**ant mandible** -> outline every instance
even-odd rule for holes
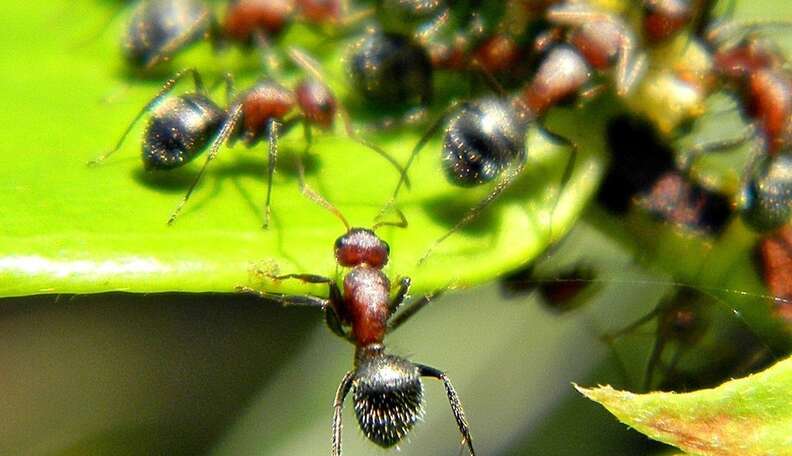
[[[351,226],[339,210],[305,184],[302,166],[298,161],[300,185],[304,195],[336,216],[345,226],[347,232],[335,240],[334,251],[337,265],[348,269],[343,278],[343,288],[339,288],[336,279],[312,274],[269,275],[275,281],[291,279],[313,284],[328,284],[328,298],[305,295],[285,295],[258,290],[247,287],[238,287],[238,291],[250,293],[286,305],[306,305],[324,309],[326,324],[334,333],[355,345],[354,369],[345,374],[336,393],[333,407],[332,436],[332,456],[342,456],[342,411],[345,398],[351,391],[357,421],[365,436],[380,447],[388,448],[398,444],[414,426],[422,414],[423,402],[423,387],[421,377],[435,378],[443,382],[456,423],[471,456],[475,454],[467,420],[457,393],[447,375],[436,368],[414,362],[386,352],[384,338],[424,307],[439,293],[418,299],[397,313],[406,299],[411,282],[407,276],[401,279],[394,298],[390,299],[391,282],[381,269],[389,262],[390,246],[376,234],[374,230],[383,225],[406,227],[406,220],[400,212],[401,222],[378,222],[370,229]]]
[[[144,169],[169,170],[183,166],[208,148],[209,153],[202,167],[179,204],[169,218],[168,225],[173,222],[191,195],[210,163],[216,156],[221,145],[227,142],[230,146],[240,138],[249,149],[266,137],[269,145],[268,160],[268,186],[265,206],[264,227],[269,226],[272,183],[278,152],[278,137],[297,124],[302,124],[308,141],[311,142],[310,126],[331,130],[336,114],[340,114],[349,137],[384,157],[401,173],[402,167],[390,155],[379,147],[357,136],[346,111],[324,82],[317,62],[302,51],[289,49],[291,60],[312,76],[301,81],[292,92],[271,78],[261,79],[249,89],[236,96],[233,93],[233,79],[226,74],[226,95],[228,108],[224,109],[210,99],[198,71],[192,68],[181,71],[165,83],[159,93],[141,109],[126,129],[114,148],[91,161],[88,165],[96,165],[120,149],[125,139],[139,119],[149,111],[153,112],[145,132],[142,148]],[[164,103],[159,104],[180,79],[192,75],[195,91],[166,99]],[[300,112],[287,118],[296,106]]]

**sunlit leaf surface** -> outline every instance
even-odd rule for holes
[[[211,85],[227,69],[236,75],[238,88],[244,88],[260,74],[255,54],[230,49],[216,56],[208,43],[199,43],[158,76],[143,80],[126,71],[119,56],[118,41],[128,11],[117,14],[98,38],[89,39],[118,5],[85,0],[11,5],[6,10],[7,24],[0,32],[2,43],[17,43],[0,50],[3,140],[0,214],[4,214],[0,234],[0,296],[46,293],[84,293],[118,290],[137,292],[180,291],[232,291],[236,285],[258,284],[251,272],[255,267],[332,275],[335,270],[331,243],[344,231],[341,223],[299,194],[293,158],[306,147],[301,130],[295,129],[281,140],[280,161],[275,179],[273,221],[269,230],[261,229],[267,163],[265,146],[224,148],[173,227],[165,223],[203,161],[201,156],[183,170],[166,173],[144,173],[139,157],[144,122],[133,131],[123,148],[99,167],[89,168],[85,163],[113,145],[136,111],[155,93],[168,73],[187,66],[197,66]],[[388,274],[413,276],[416,292],[483,282],[536,256],[570,227],[595,188],[605,163],[601,132],[613,104],[604,99],[582,110],[556,111],[549,125],[579,145],[574,172],[559,198],[559,190],[570,149],[548,142],[535,129],[529,133],[528,168],[518,183],[476,222],[440,245],[420,268],[416,263],[433,241],[446,232],[488,189],[464,190],[448,185],[439,168],[440,134],[430,142],[411,173],[412,189],[401,193],[400,205],[410,223],[408,229],[384,228],[379,231],[393,248]],[[347,138],[338,125],[335,133],[317,133],[307,161],[308,183],[339,207],[355,226],[369,226],[393,190],[399,175],[384,160]],[[348,93],[342,58],[347,40],[324,39],[319,34],[299,25],[282,38],[320,56],[338,93]],[[426,126],[365,135],[404,162]],[[306,291],[300,283],[285,283],[289,291]],[[222,86],[213,91],[218,103],[225,103]],[[300,74],[284,67],[289,84]],[[377,116],[359,108],[357,118]],[[187,80],[176,91],[192,90]]]

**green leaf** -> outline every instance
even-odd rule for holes
[[[675,446],[691,454],[724,456],[731,455],[749,456],[756,455],[792,455],[792,358],[787,358],[764,371],[742,379],[729,381],[716,388],[681,394],[658,392],[640,395],[616,390],[609,386],[588,389],[574,385],[581,393],[604,406],[621,421],[652,438]]]
[[[130,75],[119,58],[118,40],[128,13],[120,14],[98,38],[79,44],[105,22],[114,5],[83,0],[6,5],[7,25],[0,30],[0,41],[17,44],[0,52],[0,92],[6,108],[0,112],[0,124],[4,124],[0,213],[4,215],[0,243],[0,296],[58,293],[195,291],[233,291],[236,285],[259,283],[251,271],[257,267],[331,275],[336,271],[331,245],[344,229],[333,217],[300,195],[292,159],[306,147],[301,132],[296,129],[281,140],[281,158],[274,183],[273,222],[269,231],[260,229],[266,176],[266,146],[223,148],[175,225],[168,228],[165,222],[200,167],[203,156],[181,171],[155,174],[143,172],[138,156],[143,125],[137,126],[122,149],[101,166],[89,169],[85,163],[113,145],[136,111],[157,91],[165,74],[187,66],[198,66],[210,84],[225,70],[233,71],[241,89],[257,77],[256,56],[233,49],[215,56],[207,43],[200,43],[156,77],[146,80]],[[430,245],[487,193],[488,189],[459,189],[447,183],[439,168],[440,137],[433,138],[411,172],[412,190],[403,192],[399,201],[411,225],[407,229],[385,228],[380,233],[392,246],[389,275],[413,276],[416,294],[451,284],[463,286],[484,282],[535,257],[570,228],[596,187],[605,164],[603,127],[614,109],[612,100],[603,99],[583,109],[558,110],[548,124],[580,146],[573,172],[560,197],[558,192],[571,150],[548,141],[534,130],[529,135],[528,166],[519,182],[474,223],[449,239],[420,267],[416,263]],[[308,161],[308,183],[340,208],[355,226],[369,226],[397,183],[398,175],[385,161],[345,137],[339,127],[335,133],[317,133]],[[341,58],[348,41],[329,40],[306,28],[293,27],[282,42],[298,44],[322,59],[334,87],[342,96],[348,92]],[[426,126],[368,135],[403,163]],[[308,287],[292,281],[283,284],[285,292],[306,292]],[[437,91],[454,97],[453,83]],[[289,84],[300,74],[286,68]],[[216,89],[216,101],[225,103],[221,88]],[[176,91],[191,89],[186,81]],[[113,94],[115,102],[100,102]]]

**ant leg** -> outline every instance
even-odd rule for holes
[[[294,279],[305,283],[316,284],[334,284],[334,279],[327,277],[318,275],[310,274],[286,274],[284,275],[269,275],[268,277],[274,280],[281,280]]]
[[[370,149],[381,156],[394,166],[401,175],[405,175],[404,169],[398,161],[380,147],[358,136],[353,127],[350,116],[344,105],[335,95],[336,100],[337,110],[342,119],[347,136],[353,140]],[[296,64],[326,87],[330,88],[320,68],[320,64],[306,53],[294,47],[290,47],[287,52],[289,56]],[[405,184],[409,187],[409,181]]]
[[[647,65],[647,57],[642,53],[635,53],[635,47],[631,40],[624,38],[621,43],[617,63],[617,77],[616,81],[617,93],[620,96],[625,96],[630,93],[645,70]]]
[[[719,151],[736,147],[745,143],[755,136],[756,134],[754,125],[751,124],[745,128],[743,132],[738,136],[733,138],[723,139],[697,144],[688,149],[684,155],[680,168],[687,171],[692,165],[693,161],[703,154],[710,152]]]
[[[569,182],[572,176],[577,159],[577,153],[578,149],[577,145],[568,139],[545,128],[541,128],[543,132],[557,142],[561,143],[571,149],[569,158],[566,164],[561,178],[558,197],[555,200],[551,209],[550,216],[550,230],[549,235],[552,240],[552,231],[553,225],[552,221],[563,190]]]
[[[418,262],[419,264],[423,263],[437,246],[457,231],[478,217],[482,211],[486,208],[514,183],[517,177],[521,172],[523,168],[523,163],[520,163],[511,170],[503,174],[499,181],[488,195],[475,206],[470,209],[461,220],[442,236],[433,242]]]
[[[194,86],[197,93],[205,94],[205,89],[200,74],[196,68],[187,68],[177,73],[167,81],[163,85],[159,92],[138,112],[124,131],[114,147],[111,150],[100,155],[96,158],[88,162],[88,166],[96,166],[121,148],[126,138],[137,122],[169,93],[179,81],[188,75],[193,77]]]
[[[260,30],[256,30],[252,35],[256,45],[264,72],[266,75],[275,80],[282,80],[281,62],[274,53],[272,45],[266,35]]]
[[[209,164],[216,156],[220,146],[225,143],[235,130],[238,121],[241,116],[242,110],[242,104],[237,104],[232,107],[227,118],[216,137],[211,144],[209,153],[205,161],[198,174],[191,184],[181,202],[176,207],[169,218],[167,224],[171,225],[179,214],[204,174]]]
[[[273,119],[267,123],[268,151],[268,182],[265,206],[265,211],[263,228],[268,230],[271,214],[271,202],[272,184],[278,157],[278,134],[281,123],[277,120]]]
[[[405,228],[408,226],[408,222],[403,212],[398,208],[394,208],[394,212],[395,211],[399,219],[398,221],[379,221],[374,224],[371,229],[375,231],[378,228],[382,226],[392,226],[400,228]]]
[[[432,302],[432,300],[442,295],[445,291],[438,291],[429,295],[425,295],[412,303],[392,319],[388,324],[388,333],[393,331],[403,324],[427,305]]]
[[[180,34],[176,36],[164,45],[159,52],[155,55],[144,65],[143,70],[146,71],[150,70],[162,62],[170,58],[174,53],[194,39],[197,31],[208,24],[209,20],[209,12],[207,9],[201,16],[197,17],[195,21]]]
[[[411,279],[409,277],[405,277],[400,280],[399,289],[397,293],[391,302],[389,306],[388,316],[393,315],[404,301],[406,297],[410,287],[411,283]]]
[[[475,456],[469,425],[465,416],[461,402],[456,391],[447,375],[443,372],[432,367],[420,364],[416,364],[419,370],[420,375],[424,377],[430,377],[438,379],[443,382],[451,408],[459,430],[463,437],[463,442],[467,447],[471,456]]]
[[[341,456],[342,434],[342,413],[344,400],[352,388],[354,376],[353,370],[346,373],[341,382],[336,393],[333,409],[334,409],[332,425],[331,456]]]
[[[306,198],[335,215],[344,225],[348,232],[351,228],[349,223],[342,213],[331,203],[314,190],[305,182],[304,167],[301,158],[297,156],[296,161],[298,172],[298,180],[301,192]]]
[[[573,3],[569,4],[562,4],[558,6],[549,8],[546,13],[546,19],[550,22],[560,25],[573,26],[580,26],[595,21],[613,21],[613,15],[609,13],[577,9],[581,5]]]
[[[330,307],[330,301],[331,300],[308,295],[288,295],[268,292],[250,287],[242,286],[236,287],[236,291],[240,293],[251,294],[255,295],[263,299],[276,302],[284,306],[299,306],[318,307],[324,309]]]
[[[413,162],[418,154],[432,137],[441,127],[449,115],[457,106],[458,102],[452,102],[450,106],[438,117],[420,139],[413,149],[409,158],[405,165],[398,182],[391,197],[386,203],[374,219],[379,219],[394,205],[399,192],[403,184],[407,183],[407,173]]]
[[[655,340],[646,367],[643,380],[642,390],[646,392],[650,390],[654,376],[655,368],[660,360],[666,344],[666,339],[660,333]]]

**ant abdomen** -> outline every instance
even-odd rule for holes
[[[361,429],[366,437],[381,447],[387,448],[398,444],[413,427],[423,414],[423,388],[418,367],[406,359],[392,355],[384,354],[381,345],[362,349],[363,354],[358,357],[358,364],[353,382],[353,400],[355,413]]]
[[[759,231],[772,231],[786,224],[792,217],[792,157],[786,154],[780,154],[776,156],[765,156],[760,158],[760,162],[743,190],[742,198],[743,204],[741,215],[746,224]]]
[[[492,97],[465,104],[450,120],[445,136],[442,154],[443,167],[447,177],[454,184],[467,187],[483,184],[496,178],[506,166],[518,159],[523,160],[525,145],[525,126],[520,120],[512,105],[505,99]]]
[[[137,68],[143,68],[162,57],[165,50],[173,53],[174,49],[165,49],[177,41],[184,47],[200,39],[207,33],[209,26],[209,11],[207,5],[198,0],[160,0],[140,2],[134,12],[127,28],[122,47],[125,58],[129,64]]]
[[[208,98],[199,94],[187,94],[168,99],[155,113],[150,120],[145,133],[142,150],[144,167],[148,170],[152,169],[165,170],[180,167],[194,158],[207,146],[226,117],[224,111]]]
[[[351,55],[349,69],[352,81],[356,89],[366,100],[381,104],[390,105],[396,104],[401,105],[417,100],[423,103],[428,102],[432,94],[432,68],[428,55],[424,49],[405,36],[393,33],[372,33],[355,45]]]

